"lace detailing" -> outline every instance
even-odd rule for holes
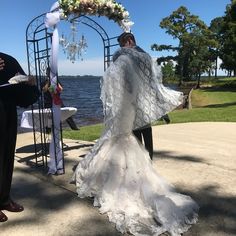
[[[94,206],[99,207],[100,212],[108,215],[110,221],[115,223],[118,230],[123,233],[129,232],[135,235],[159,235],[164,232],[168,231],[174,236],[179,235],[187,230],[197,219],[198,206],[190,197],[176,193],[173,188],[154,170],[147,151],[136,139],[131,133],[134,128],[141,127],[152,122],[176,107],[181,103],[182,94],[178,92],[165,88],[161,83],[161,75],[159,70],[154,64],[149,56],[140,49],[127,49],[114,56],[114,61],[107,70],[101,83],[101,99],[103,100],[105,129],[101,137],[84,159],[80,161],[74,174],[73,179],[76,183],[79,197],[94,196]]]
[[[116,102],[124,98],[122,91],[129,90],[131,96],[135,105],[135,111],[136,115],[133,124],[133,129],[139,128],[158,120],[164,115],[171,111],[181,104],[183,103],[183,94],[163,86],[161,70],[148,54],[138,47],[133,48],[122,48],[115,53],[114,58],[114,64],[111,65],[104,77],[103,80],[105,80],[108,87],[102,87],[102,95],[101,97],[105,106],[109,105],[110,108],[113,104],[116,108]],[[111,98],[115,97],[114,101],[108,104],[105,100],[106,94]],[[114,79],[116,82],[117,90],[110,84],[114,83]],[[111,86],[115,90],[108,90]],[[111,114],[105,114],[109,116]]]
[[[111,138],[103,142],[95,156],[92,158],[87,157],[80,162],[76,171],[76,178],[77,190],[79,197],[94,196],[94,206],[99,207],[100,212],[108,215],[110,221],[116,224],[116,229],[123,233],[129,232],[135,235],[158,235],[167,231],[174,235],[179,235],[187,230],[197,219],[198,205],[189,197],[176,193],[172,187],[160,176],[156,172],[153,168],[148,154],[141,144],[139,144],[133,135],[123,135]]]

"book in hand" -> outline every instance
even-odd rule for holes
[[[37,101],[40,95],[40,91],[38,90],[37,86],[28,84],[27,82],[29,81],[29,77],[24,75],[18,75],[13,77],[8,81],[9,83],[1,85],[0,88],[0,100],[2,100],[6,102],[12,102],[16,104],[18,106],[26,108],[31,105]]]
[[[16,75],[7,81],[9,82],[1,85],[0,86],[1,87],[3,87],[15,84],[18,84],[23,82],[27,82],[29,81],[29,77],[28,76],[19,74],[20,75]]]
[[[19,74],[20,75],[16,75],[10,79],[8,81],[9,84],[16,84],[29,81],[29,77],[28,76]]]

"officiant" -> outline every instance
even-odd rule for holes
[[[20,205],[13,201],[11,197],[11,187],[14,164],[14,159],[16,142],[17,132],[17,106],[23,107],[27,107],[32,104],[38,99],[39,95],[38,88],[34,85],[34,81],[33,77],[27,77],[30,79],[26,82],[11,84],[7,81],[13,77],[17,75],[26,75],[24,71],[16,59],[11,56],[4,53],[0,52],[0,98],[0,139],[1,137],[0,146],[0,222],[8,221],[8,217],[5,215],[5,211],[16,212],[20,212],[24,210],[23,206]]]

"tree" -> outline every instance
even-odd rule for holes
[[[192,76],[192,78],[197,80],[197,88],[200,87],[200,81],[201,75],[202,73],[210,71],[212,67],[212,60],[211,49],[217,47],[217,42],[214,37],[212,33],[208,28],[204,30],[199,31],[199,30],[200,29],[196,28],[191,33],[188,40],[189,44],[190,49],[191,47],[191,52],[189,60],[189,72]]]
[[[231,0],[231,4],[226,5],[226,10],[225,15],[223,18],[223,23],[221,31],[222,36],[221,40],[222,46],[220,52],[220,56],[223,62],[221,66],[222,68],[228,70],[231,75],[231,71],[233,71],[235,77],[236,75],[236,0]]]
[[[218,60],[217,60],[220,56],[220,51],[222,43],[222,30],[224,22],[224,18],[222,17],[216,17],[211,21],[209,29],[211,30],[218,44],[217,43],[217,47],[213,48],[210,48],[210,55],[212,62],[215,61],[215,66],[212,67],[215,69],[215,77],[217,77]]]
[[[163,79],[165,83],[165,80],[171,80],[175,78],[175,69],[174,64],[172,60],[170,60],[168,61],[163,63],[162,69]]]
[[[167,30],[165,31],[174,38],[179,40],[178,46],[176,47],[169,45],[159,45],[155,44],[151,46],[152,50],[160,51],[163,50],[170,50],[177,51],[177,56],[174,57],[177,63],[176,72],[180,79],[180,85],[182,82],[182,80],[189,80],[193,78],[193,76],[200,75],[204,72],[209,68],[209,60],[207,59],[209,55],[209,48],[214,46],[216,42],[213,37],[212,33],[204,22],[200,20],[198,16],[191,15],[185,6],[181,6],[168,17],[164,18],[160,23],[160,27]],[[164,61],[164,58],[161,59]]]

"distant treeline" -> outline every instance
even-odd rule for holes
[[[63,75],[59,76],[59,79],[79,79],[84,78],[82,79],[89,78],[100,79],[101,77],[102,76],[87,75],[81,75],[83,76],[79,75],[74,76],[72,75]]]

